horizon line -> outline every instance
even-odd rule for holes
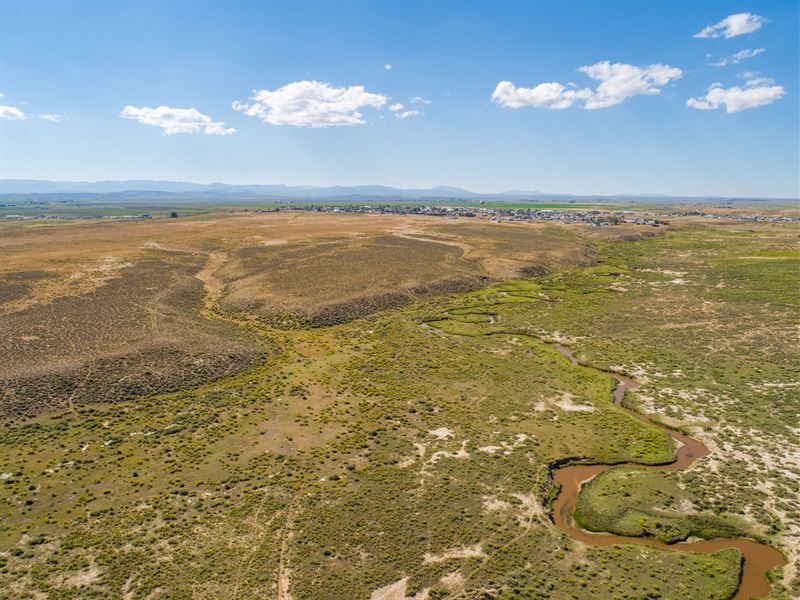
[[[98,179],[94,180],[84,179],[77,180],[16,178],[5,177],[0,179],[0,195],[29,194],[84,193],[97,193],[110,194],[140,191],[174,193],[191,193],[190,191],[182,192],[170,192],[166,190],[145,190],[133,188],[107,192],[75,191],[65,192],[3,192],[1,183],[6,182],[29,182],[63,184],[93,184],[138,182],[182,184],[210,187],[215,185],[245,187],[252,186],[272,186],[290,188],[305,188],[318,189],[378,187],[402,192],[431,191],[449,189],[458,190],[472,194],[484,196],[498,195],[511,196],[535,195],[540,196],[572,196],[578,198],[598,197],[603,198],[628,197],[646,197],[656,199],[685,198],[689,199],[772,200],[800,201],[800,192],[797,196],[751,195],[704,194],[689,194],[654,192],[583,193],[530,190],[510,190],[483,192],[471,190],[457,185],[436,185],[428,187],[404,187],[379,183],[331,184],[326,185],[310,184],[262,183],[233,183],[221,181],[200,182],[177,179]]]

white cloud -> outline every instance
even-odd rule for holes
[[[250,116],[256,117],[268,124],[318,128],[359,125],[366,123],[360,110],[366,107],[379,109],[389,101],[386,95],[367,92],[363,86],[334,87],[329,84],[315,81],[298,81],[286,85],[273,91],[267,90],[258,90],[251,96],[252,104],[235,101],[232,106],[234,110],[241,111]]]
[[[208,135],[217,135],[221,136],[230,135],[238,131],[234,128],[230,128],[226,127],[224,122],[212,122],[205,126],[203,132]]]
[[[209,135],[228,135],[237,132],[232,128],[226,128],[222,122],[215,122],[208,116],[201,113],[194,108],[185,109],[162,106],[155,108],[144,107],[140,108],[128,105],[122,111],[119,116],[124,118],[133,119],[143,124],[159,127],[164,130],[164,135],[173,135],[177,134],[202,132]]]
[[[44,114],[40,115],[40,119],[46,120],[52,122],[59,122],[63,120],[62,116],[58,114]]]
[[[610,107],[621,103],[631,97],[638,95],[654,95],[660,93],[660,88],[682,76],[682,70],[668,65],[656,64],[645,67],[603,61],[593,65],[580,67],[578,70],[592,79],[600,82],[594,90],[590,88],[576,89],[576,85],[570,82],[567,86],[556,82],[543,83],[531,88],[518,87],[508,81],[499,82],[492,96],[492,101],[506,108],[520,108],[528,106],[552,109],[566,109],[582,102],[583,108],[590,110]]]
[[[422,116],[424,113],[419,110],[414,109],[401,112],[396,112],[395,116],[400,119],[405,119],[418,116]]]
[[[735,53],[735,54],[722,58],[715,62],[709,63],[710,66],[719,67],[723,67],[732,64],[738,64],[745,60],[753,57],[765,52],[765,48],[758,48],[754,49],[745,49]]]
[[[772,85],[776,81],[772,78],[761,76],[761,73],[757,71],[745,71],[738,74],[736,76],[745,80],[745,86],[749,87],[765,85]]]
[[[26,115],[16,107],[8,106],[4,105],[0,105],[0,119],[17,120],[21,120],[26,119]]]
[[[769,22],[769,20],[761,16],[748,13],[739,13],[730,15],[718,23],[706,27],[701,31],[693,35],[694,38],[699,38],[710,39],[723,37],[727,39],[757,31],[765,24]]]
[[[390,64],[384,64],[383,67],[384,69],[388,71],[388,70],[392,70],[393,66]]]
[[[779,85],[771,85],[774,81],[765,77],[747,80],[744,87],[734,86],[726,89],[719,83],[714,83],[709,87],[705,96],[687,99],[686,105],[690,107],[701,110],[714,110],[724,106],[727,113],[734,113],[771,104],[786,95],[784,87]]]
[[[754,78],[748,78],[744,85],[747,87],[756,87],[760,86],[771,85],[775,83],[775,81],[773,78],[765,77],[756,77]]]
[[[414,104],[419,104],[428,105],[432,103],[432,101],[419,96],[415,96],[409,100],[409,103]]]
[[[575,90],[567,89],[564,85],[554,82],[540,84],[533,88],[516,87],[511,81],[501,81],[497,86],[492,95],[492,101],[506,108],[520,108],[528,106],[534,107],[556,109],[564,109],[572,106],[580,100],[587,100],[592,93],[591,89]]]
[[[671,81],[679,79],[682,75],[682,70],[668,65],[656,64],[642,68],[631,65],[604,61],[588,67],[582,67],[578,70],[591,78],[601,82],[591,97],[586,101],[585,108],[589,109],[604,108],[618,104],[630,97],[637,95],[653,95],[661,93],[659,89]]]
[[[401,103],[396,103],[389,106],[389,110],[395,113],[395,116],[400,119],[405,119],[418,116],[423,116],[424,114],[421,110],[413,109],[405,110],[405,105]],[[410,101],[414,103],[415,98]]]

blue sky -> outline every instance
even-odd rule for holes
[[[641,193],[798,197],[798,179],[798,21],[798,2],[690,2],[338,3],[132,2],[128,3],[20,2],[0,2],[0,150],[0,177],[67,180],[148,179],[301,185],[380,184],[407,187],[454,185],[480,191],[518,189],[587,194]]]

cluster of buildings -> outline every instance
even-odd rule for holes
[[[477,213],[476,209],[463,207],[428,206],[419,204],[415,205],[350,205],[346,204],[326,205],[299,203],[294,203],[284,206],[284,210],[292,210],[337,213],[356,213],[435,216],[454,217],[475,217]]]
[[[539,209],[502,209],[483,209],[487,218],[493,221],[551,221],[563,223],[575,223],[593,226],[611,226],[626,223],[632,223],[657,227],[668,223],[652,216],[644,216],[628,211],[582,210]]]
[[[620,211],[625,215],[629,215],[634,214],[640,217],[658,217],[662,218],[679,217],[693,217],[758,222],[795,222],[800,221],[800,217],[774,214],[746,214],[730,212],[718,213],[707,213],[703,211],[695,210],[675,210],[667,212],[665,211],[660,212],[632,211]]]
[[[5,216],[6,220],[12,221],[40,219],[62,219],[63,217],[56,215],[39,215],[31,216],[15,214],[9,214]]]
[[[76,217],[74,218],[87,219],[125,220],[136,220],[149,219],[152,217],[148,214],[137,214],[133,215],[112,215],[90,216],[84,216]],[[5,220],[15,221],[24,220],[58,219],[70,219],[70,217],[59,215],[29,215],[9,214],[5,216]]]
[[[654,217],[634,215],[628,211],[576,210],[521,208],[452,207],[417,205],[319,205],[298,203],[287,206],[286,209],[291,210],[337,213],[358,213],[437,216],[455,218],[479,218],[499,222],[549,221],[564,223],[577,223],[595,226],[610,226],[625,223],[643,224],[657,227],[666,223]]]
[[[663,219],[673,217],[695,217],[760,222],[800,222],[800,217],[793,216],[761,214],[744,214],[731,212],[717,213],[708,213],[696,210],[674,211],[605,210],[595,209],[591,210],[571,209],[474,207],[466,206],[434,206],[417,204],[409,205],[362,205],[290,203],[283,210],[289,210],[340,213],[357,213],[436,216],[455,218],[481,218],[497,222],[520,221],[546,221],[584,224],[592,226],[611,226],[621,224],[636,224],[657,227],[668,223]]]
[[[689,214],[679,216],[700,216],[708,218],[758,222],[795,222],[800,221],[800,217],[780,215],[769,215],[747,214],[730,213],[724,214],[696,212],[694,211]]]
[[[113,220],[137,220],[148,219],[152,218],[150,214],[142,213],[143,214],[125,215],[104,215],[98,218],[104,219]]]

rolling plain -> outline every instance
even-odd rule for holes
[[[749,588],[779,599],[800,596],[800,352],[800,237],[795,223],[747,223],[725,219],[675,218],[665,227],[493,223],[486,220],[280,211],[271,213],[212,213],[176,219],[80,223],[0,223],[0,598],[369,598],[373,600],[464,598],[745,598]],[[557,473],[566,465],[613,465],[576,489],[573,525],[584,533],[577,539],[551,513],[560,491]],[[681,468],[670,468],[682,448],[670,429],[708,450]],[[758,573],[736,543],[754,541],[774,560]],[[632,380],[616,404],[614,374]],[[717,540],[710,551],[696,551],[702,539]],[[627,537],[601,543],[608,533]]]

